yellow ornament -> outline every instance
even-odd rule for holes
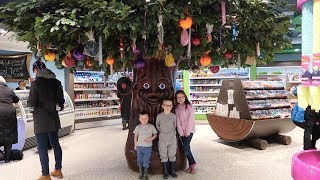
[[[173,53],[170,53],[166,55],[165,60],[165,65],[168,67],[172,67],[176,65],[174,59],[173,55],[171,54]]]
[[[50,62],[54,61],[56,58],[56,54],[53,52],[47,51],[44,56],[44,59]]]

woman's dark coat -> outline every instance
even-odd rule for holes
[[[56,131],[61,128],[59,116],[56,107],[57,105],[63,108],[65,100],[64,98],[62,86],[60,81],[56,79],[54,73],[48,69],[46,69],[37,72],[36,76],[36,80],[32,82],[27,103],[28,106],[34,108],[33,114],[34,126],[34,132],[35,134],[51,132]]]
[[[5,83],[1,82],[0,83],[0,145],[8,145],[17,143],[18,139],[17,124],[16,112],[16,108],[14,107],[13,103],[18,103],[19,99],[15,94],[12,89],[9,88]]]

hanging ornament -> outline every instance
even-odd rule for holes
[[[159,47],[161,51],[164,43],[164,31],[162,21],[163,23],[163,18],[162,14],[159,14],[158,17],[159,23],[157,25],[158,29],[158,33]]]
[[[203,66],[208,66],[211,62],[211,57],[209,55],[205,55],[201,57],[200,60],[200,65]]]
[[[37,44],[37,50],[36,59],[39,60],[40,59],[41,60],[42,55],[41,51],[42,47],[42,43],[40,42],[39,42]]]
[[[120,38],[119,48],[120,54],[120,58],[123,59],[125,55],[124,54],[124,41],[122,35]]]
[[[231,51],[228,51],[224,53],[224,58],[227,59],[231,59],[232,57],[233,56]]]
[[[212,42],[212,37],[211,33],[213,32],[213,25],[209,24],[206,24],[207,34],[207,42],[210,42],[208,43]]]
[[[188,33],[186,29],[183,29],[181,35],[180,42],[182,46],[186,46],[187,45],[189,41],[189,37]]]
[[[165,65],[168,67],[172,67],[176,65],[175,62],[174,58],[172,53],[170,53],[166,55],[165,60]]]
[[[76,60],[80,61],[86,58],[86,55],[83,54],[84,48],[85,47],[81,44],[78,44],[76,48],[75,48],[73,52],[73,56]]]
[[[260,42],[257,42],[256,45],[256,53],[258,57],[261,55],[260,48]]]
[[[256,64],[256,60],[255,56],[248,56],[247,55],[245,64],[249,65],[253,65]]]
[[[46,50],[46,52],[44,56],[44,58],[46,61],[53,62],[56,58],[56,53],[52,50],[48,50],[50,49]]]
[[[195,33],[195,34],[191,41],[192,45],[196,46],[200,45],[201,42],[200,37],[198,33]]]
[[[75,66],[75,63],[73,58],[72,57],[72,53],[71,55],[70,50],[68,50],[68,52],[66,56],[64,57],[63,61],[65,65],[65,67],[71,67]]]
[[[110,56],[105,60],[108,65],[113,65],[115,61],[116,60],[112,57]]]
[[[236,39],[237,34],[236,30],[237,32],[236,28],[236,24],[234,21],[232,24],[232,28],[231,26],[232,30],[232,41],[235,41]]]
[[[134,68],[140,69],[145,67],[145,62],[141,55],[139,55],[139,57],[135,60],[134,64]]]
[[[191,59],[191,26],[189,29],[188,43],[187,54],[187,59]]]
[[[136,38],[134,38],[132,39],[132,43],[131,47],[134,54],[137,55],[141,53],[140,49],[138,47],[137,49],[136,42]]]
[[[180,19],[179,23],[180,27],[184,28],[182,29],[187,29],[191,27],[192,26],[192,22],[193,22],[191,17],[187,16],[186,15],[185,19]]]
[[[223,26],[226,22],[226,4],[225,0],[221,0],[221,16],[222,24]]]
[[[89,68],[92,67],[93,64],[89,58],[88,57],[85,61],[85,66]]]
[[[83,54],[84,54],[91,57],[96,57],[98,55],[99,49],[99,48],[96,42],[95,41],[94,34],[92,30],[86,33],[86,34],[89,39],[84,48]]]
[[[214,65],[216,66],[210,66],[210,71],[213,73],[218,73],[220,69],[220,66]]]

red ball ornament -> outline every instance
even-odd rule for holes
[[[196,37],[192,39],[192,45],[196,46],[200,45],[200,41],[201,43],[200,38]]]
[[[233,55],[232,56],[232,52],[225,52],[224,55],[225,59],[231,59]]]

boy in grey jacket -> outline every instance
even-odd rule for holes
[[[177,178],[177,175],[175,171],[175,167],[176,155],[177,148],[176,127],[176,115],[173,113],[171,111],[173,107],[173,101],[171,100],[165,99],[162,103],[163,112],[162,112],[157,116],[156,123],[157,130],[159,131],[159,152],[162,165],[163,175],[163,179],[168,179],[168,174],[175,178]],[[169,161],[169,168],[168,167],[168,159]],[[168,170],[169,169],[169,174]]]
[[[139,167],[139,179],[149,180],[148,179],[148,169],[150,165],[150,161],[152,150],[152,142],[157,136],[157,131],[153,125],[149,123],[149,116],[147,112],[141,112],[139,115],[139,120],[142,124],[137,125],[134,130],[133,133],[135,134],[134,139],[134,148],[137,152],[137,164]]]

